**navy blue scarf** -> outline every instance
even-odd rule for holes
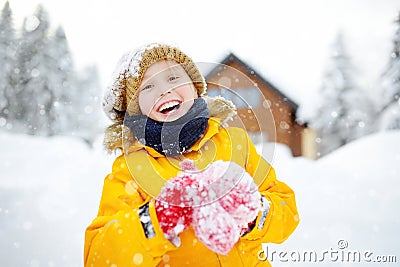
[[[181,154],[192,146],[204,133],[208,124],[209,113],[206,102],[203,98],[200,97],[194,100],[194,103],[186,114],[174,121],[168,122],[162,122],[156,121],[143,114],[130,116],[126,115],[124,119],[124,123],[132,132],[135,137],[140,143],[153,148],[158,152],[166,156],[176,156]]]

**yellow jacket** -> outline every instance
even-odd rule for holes
[[[180,235],[181,244],[178,248],[165,238],[158,222],[153,200],[160,190],[165,181],[177,175],[179,163],[182,157],[165,157],[150,147],[145,147],[136,142],[122,155],[116,158],[113,164],[111,173],[105,177],[103,190],[98,215],[86,230],[84,258],[85,266],[116,266],[120,267],[131,266],[205,266],[209,267],[218,266],[268,266],[269,262],[263,262],[258,259],[258,253],[262,248],[260,243],[281,243],[293,232],[299,222],[294,193],[286,184],[276,179],[275,172],[270,164],[258,155],[246,132],[242,129],[233,127],[221,128],[219,119],[210,118],[205,134],[192,147],[190,151],[184,153],[185,157],[194,160],[197,168],[204,169],[209,163],[217,160],[234,161],[245,169],[254,179],[262,196],[270,202],[270,208],[266,218],[261,219],[261,211],[257,219],[255,227],[248,233],[241,237],[229,254],[225,256],[217,254],[206,247],[197,239],[191,226]],[[147,203],[155,236],[147,238],[138,211]]]

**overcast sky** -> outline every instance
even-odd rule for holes
[[[87,64],[96,64],[99,68],[103,87],[107,84],[117,61],[124,52],[150,42],[161,42],[176,45],[198,62],[217,62],[230,51],[259,71],[266,78],[299,104],[310,107],[315,105],[315,99],[329,55],[332,43],[340,29],[344,32],[349,52],[357,69],[361,83],[366,89],[377,95],[377,78],[388,59],[393,35],[395,28],[393,22],[400,10],[400,0],[324,0],[236,1],[218,1],[214,0],[192,1],[170,1],[74,0],[9,0],[14,15],[16,28],[21,26],[23,17],[31,15],[38,4],[42,3],[49,13],[53,29],[59,25],[64,27],[76,65],[81,67]],[[3,5],[6,0],[0,0]]]

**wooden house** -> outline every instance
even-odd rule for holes
[[[213,68],[205,77],[207,82],[208,92],[210,96],[220,95],[232,101],[238,107],[238,114],[237,119],[249,133],[255,143],[266,142],[275,142],[286,144],[290,149],[293,156],[304,156],[313,158],[314,151],[311,151],[308,140],[310,140],[306,123],[299,123],[295,116],[298,109],[298,105],[272,84],[259,73],[232,53],[231,53]]]

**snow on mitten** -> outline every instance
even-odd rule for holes
[[[190,188],[193,182],[192,176],[182,173],[167,181],[162,189],[155,202],[156,211],[160,226],[163,231],[166,238],[177,246],[180,246],[180,240],[178,234],[182,232],[187,228],[188,228],[192,221],[192,212],[191,201],[187,192]]]
[[[179,247],[180,241],[178,234],[182,232],[189,227],[192,222],[192,215],[193,211],[192,206],[195,205],[194,200],[199,193],[197,189],[198,185],[196,174],[198,171],[193,161],[189,160],[185,160],[180,163],[180,165],[182,172],[175,177],[166,182],[155,202],[156,206],[156,211],[160,226],[168,240],[169,240]]]
[[[235,221],[221,206],[218,202],[213,202],[215,203],[194,208],[193,213],[193,227],[197,237],[206,247],[215,252],[226,256],[239,239],[240,233]]]
[[[249,226],[256,218],[260,209],[261,194],[258,192],[258,188],[250,174],[244,169],[236,163],[232,162],[216,161],[204,171],[203,175],[209,177],[208,182],[213,182],[210,186],[215,193],[219,203],[235,220],[241,232],[245,232]]]
[[[199,169],[195,166],[194,161],[187,159],[183,160],[180,164],[180,168],[181,166],[182,171],[196,171]]]
[[[234,186],[230,192],[219,200],[219,202],[224,209],[234,218],[241,230],[246,231],[249,226],[256,218],[260,210],[261,195],[258,191],[258,188],[255,184],[251,176],[245,171],[242,178],[239,183]]]
[[[196,207],[208,204],[215,200],[215,193],[211,189],[209,185],[210,183],[208,179],[208,176],[204,176],[203,171],[201,171],[193,164],[195,163],[191,160],[186,159],[180,163],[181,168],[184,173],[183,175],[190,177],[191,181],[191,186],[187,188],[186,192],[187,202],[188,206]]]

